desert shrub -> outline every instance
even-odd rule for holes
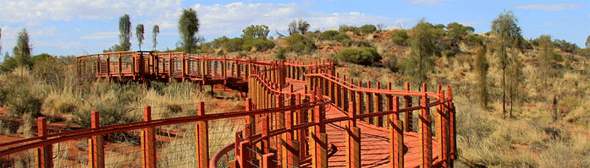
[[[343,61],[364,65],[372,65],[377,62],[381,60],[381,57],[374,48],[366,47],[362,47],[360,48],[346,48],[339,51],[337,55],[337,58]]]
[[[41,107],[45,97],[34,92],[33,86],[27,83],[15,82],[10,84],[5,88],[7,92],[6,97],[4,104],[8,107],[10,111],[10,115],[15,116],[21,116],[25,113],[29,113],[35,118],[41,116]]]
[[[355,34],[359,34],[359,30],[356,26],[340,25],[339,28],[339,32],[344,33],[349,32],[353,32]]]
[[[223,47],[225,48],[227,52],[232,52],[241,51],[242,49],[242,47],[245,41],[243,38],[235,38],[227,40],[224,44],[223,42]]]
[[[316,49],[315,43],[313,41],[306,37],[297,33],[295,33],[285,38],[285,41],[287,44],[286,50],[292,52],[303,53],[307,53],[312,51]]]
[[[359,31],[363,33],[364,34],[370,34],[376,31],[377,29],[378,28],[374,25],[370,24],[366,24],[362,26],[359,29]]]
[[[283,48],[279,48],[277,52],[278,53],[275,53],[274,57],[276,57],[274,58],[278,60],[282,60],[286,59],[286,50]]]
[[[409,39],[409,36],[405,30],[399,29],[397,29],[392,31],[391,36],[392,42],[393,42],[398,45],[403,46],[407,44],[407,40]]]
[[[249,39],[244,41],[242,48],[243,51],[251,51],[254,47],[256,50],[257,51],[266,51],[275,47],[275,43],[271,41],[258,38],[259,39]]]
[[[183,109],[181,105],[175,104],[167,104],[166,107],[166,109],[170,112],[175,114],[181,112]]]
[[[395,73],[400,71],[401,68],[398,62],[398,59],[394,56],[387,56],[383,58],[384,66],[390,70],[390,71]]]
[[[120,103],[108,104],[103,102],[99,102],[91,105],[89,107],[83,108],[73,113],[72,121],[77,124],[83,128],[91,128],[91,111],[95,110],[99,112],[100,116],[100,126],[105,126],[121,124],[136,122],[140,121],[140,116],[127,115],[133,110]],[[134,144],[139,144],[139,136],[124,132],[114,133],[105,135],[109,137],[108,140],[116,142],[128,142]]]
[[[331,40],[335,39],[333,38],[340,34],[338,31],[334,30],[329,30],[327,31],[326,31],[322,33],[321,34],[322,39]]]
[[[564,59],[562,55],[558,53],[552,52],[551,59],[557,62],[561,62],[565,60]]]
[[[476,34],[468,34],[465,38],[465,44],[468,46],[473,47],[483,45],[483,41],[482,37]]]

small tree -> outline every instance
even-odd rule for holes
[[[553,49],[553,44],[551,40],[551,36],[547,35],[541,35],[539,38],[539,44],[541,48],[541,54],[538,60],[539,60],[539,67],[541,72],[541,76],[543,80],[544,84],[544,87],[547,87],[548,83],[548,78],[550,77],[551,69],[552,71],[551,57],[553,53],[552,51]]]
[[[435,52],[435,45],[433,40],[434,36],[433,31],[430,31],[431,25],[425,22],[423,17],[412,30],[413,34],[410,38],[410,44],[411,49],[410,58],[406,64],[404,72],[409,75],[413,78],[414,82],[419,84],[427,81],[427,74],[432,68],[434,63],[431,57]]]
[[[512,11],[505,12],[501,14],[497,18],[492,21],[491,30],[496,36],[496,43],[498,50],[496,54],[500,59],[500,66],[502,70],[502,93],[503,97],[502,101],[503,113],[505,116],[506,112],[506,69],[508,65],[508,60],[507,47],[510,45],[514,46],[518,43],[518,39],[522,37],[520,28],[517,24],[519,20],[514,16]]]
[[[513,116],[513,111],[514,103],[520,104],[522,99],[524,96],[523,88],[521,88],[526,78],[523,73],[522,69],[524,66],[522,62],[518,57],[518,53],[517,51],[513,51],[512,55],[514,55],[509,59],[510,63],[507,69],[508,77],[507,75],[508,85],[508,90],[510,107],[509,114],[510,118],[514,117]]]
[[[143,44],[144,34],[144,25],[142,24],[138,24],[136,28],[136,36],[138,40],[139,51],[140,50],[141,52],[141,45]]]
[[[297,24],[296,20],[293,20],[293,21],[289,23],[288,27],[288,31],[289,35],[291,35],[295,33],[297,33]]]
[[[153,38],[153,50],[156,50],[157,42],[157,35],[161,32],[159,31],[159,27],[158,25],[154,25],[152,32]]]
[[[487,108],[489,99],[488,86],[487,79],[487,75],[489,67],[489,64],[486,57],[486,50],[485,46],[481,45],[478,49],[476,53],[476,64],[475,69],[477,73],[477,80],[478,78],[477,85],[477,91],[480,102],[480,105],[485,108]]]
[[[120,34],[119,36],[120,40],[120,44],[118,47],[120,48],[115,48],[116,51],[129,51],[131,46],[130,40],[132,36],[131,31],[131,25],[130,18],[128,14],[126,14],[121,17],[120,16],[119,25]]]
[[[242,30],[243,34],[242,36],[245,38],[250,39],[260,38],[265,39],[267,38],[269,31],[269,30],[268,26],[264,25],[252,25]]]
[[[29,44],[29,37],[28,33],[26,29],[23,29],[22,31],[18,33],[17,39],[17,43],[13,50],[13,53],[16,60],[17,64],[21,66],[30,67],[31,65],[31,61],[30,63],[31,57],[31,52],[32,48]]]
[[[191,8],[187,9],[183,9],[183,10],[182,14],[179,20],[179,28],[178,26],[180,36],[181,38],[181,43],[182,47],[187,53],[191,53],[197,44],[198,43],[198,39],[195,35],[199,30],[199,26],[200,26],[196,11],[195,11]]]
[[[586,48],[590,48],[590,34],[587,38],[586,42],[585,43]]]
[[[300,20],[294,20],[289,24],[289,28],[288,29],[289,35],[291,35],[295,33],[304,34],[307,32],[310,26],[310,24],[306,21],[302,19],[298,19]]]
[[[298,29],[300,33],[301,34],[305,34],[308,30],[310,26],[310,24],[306,21],[302,19],[299,19],[298,24]]]

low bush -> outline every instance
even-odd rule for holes
[[[366,24],[362,26],[359,28],[360,29],[358,30],[364,34],[369,34],[374,33],[377,29],[378,28],[374,25],[370,24]]]
[[[346,48],[339,51],[337,55],[337,58],[343,61],[364,65],[372,65],[380,61],[381,57],[378,53],[374,48],[366,47],[362,47],[360,48]]]
[[[304,36],[297,33],[295,33],[285,38],[285,41],[287,44],[286,50],[290,52],[303,53],[308,53],[316,49],[316,45],[315,44],[311,39],[307,38]]]
[[[275,43],[271,41],[258,38],[259,39],[249,39],[244,41],[242,48],[243,51],[252,51],[252,49],[255,49],[255,51],[262,51],[260,52],[266,51],[275,47]]]
[[[409,36],[405,30],[397,29],[395,30],[393,30],[391,34],[391,38],[392,42],[393,42],[398,45],[403,46],[407,45],[407,41],[409,38]]]
[[[355,26],[341,25],[339,27],[339,32],[343,33],[350,32],[354,32],[352,33],[359,35],[357,34],[361,34],[360,33],[359,29]]]

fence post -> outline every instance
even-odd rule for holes
[[[413,113],[413,111],[409,111],[404,114],[404,128],[406,132],[412,131]],[[404,108],[407,108],[412,107],[412,98],[409,96],[404,96]],[[406,92],[408,92],[410,91],[410,87],[409,82],[406,82],[405,85]]]
[[[392,99],[394,100],[388,99],[388,110],[394,111],[395,113],[390,114],[388,119],[390,136],[390,163],[391,167],[404,167],[403,146],[403,132],[402,123],[399,119],[399,100],[397,96]]]
[[[346,139],[346,164],[347,168],[359,168],[360,166],[360,128],[356,127],[355,111],[354,102],[349,102],[348,114],[349,120],[347,124],[347,135],[348,135]]]
[[[268,135],[269,137],[269,125],[268,116],[265,116],[261,118],[262,130],[262,142],[261,140],[262,145],[261,145],[263,149],[262,148],[263,153],[269,153],[270,151],[269,146],[270,148],[270,141]]]
[[[371,97],[373,97],[371,92],[366,92],[365,111],[366,115],[367,114],[371,113],[371,109],[373,98]],[[367,117],[363,118],[364,121],[374,125],[374,121],[372,117]],[[370,89],[371,87],[371,82],[369,81],[367,81],[367,88]]]
[[[251,158],[250,155],[251,155],[249,149],[246,148],[250,148],[251,144],[249,139],[247,139],[239,143],[240,160],[240,167],[243,168],[251,168],[250,163],[248,163]]]
[[[195,126],[196,134],[195,139],[196,137],[196,151],[198,163],[199,167],[203,168],[207,168],[208,166],[209,161],[208,148],[209,148],[208,143],[208,125],[207,121],[198,121],[196,125]],[[199,101],[197,105],[197,116],[201,116],[205,115],[205,106],[203,101]]]
[[[276,160],[276,155],[273,153],[267,153],[262,156],[262,162],[261,167],[264,168],[274,168],[278,167],[276,166],[277,164],[272,160]]]
[[[154,126],[149,128],[145,128],[143,132],[143,141],[142,148],[143,146],[144,164],[145,162],[144,167],[149,168],[155,168],[156,166],[156,145],[155,134],[155,130]],[[144,118],[143,120],[147,122],[151,121],[151,106],[145,106],[144,109]]]
[[[38,152],[39,162],[37,162],[39,168],[52,168],[53,166],[53,160],[52,145],[49,145],[38,148]],[[39,117],[37,120],[38,133],[37,137],[43,137],[48,135],[47,124],[47,119],[44,117]],[[40,139],[44,140],[47,138],[42,138]]]
[[[382,96],[381,94],[377,93],[375,93],[374,96],[374,107],[373,105],[374,110],[373,111],[374,113],[377,112],[383,111],[381,106]],[[383,126],[382,117],[380,116],[377,116],[373,117],[373,118],[375,126]],[[380,88],[380,82],[376,82],[376,89],[379,90]]]
[[[424,94],[422,98],[422,107],[419,122],[420,134],[419,132],[421,159],[421,167],[426,168],[432,167],[432,149],[431,122],[431,118],[429,112],[427,92],[426,82],[423,85],[423,90]]]
[[[435,121],[436,127],[435,127],[437,132],[436,134],[438,145],[439,143],[439,152],[438,154],[441,161],[443,167],[447,167],[446,145],[447,141],[446,139],[447,135],[446,128],[445,126],[447,121],[446,120],[446,115],[443,104],[444,102],[444,94],[442,89],[442,85],[438,84],[440,85],[437,85],[437,89],[439,96],[438,102],[440,103],[436,108],[436,112],[435,119],[438,121]]]
[[[448,102],[447,107],[449,108],[448,113],[449,111],[449,124],[450,132],[449,130],[450,140],[450,156],[451,160],[449,164],[449,167],[453,167],[453,161],[458,158],[456,158],[456,125],[455,121],[456,121],[455,115],[456,111],[455,110],[454,103],[452,103],[452,91],[451,86],[447,86],[447,98]]]
[[[103,148],[104,142],[103,137],[102,135],[98,135],[96,136],[92,136],[93,147],[94,155],[93,153],[93,158],[94,162],[93,165],[95,168],[104,168],[105,166],[104,153],[104,146]],[[100,127],[100,121],[99,112],[97,111],[91,111],[91,129],[95,129]]]

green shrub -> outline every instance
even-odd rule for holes
[[[13,86],[9,86],[7,92],[8,92],[4,103],[10,110],[10,114],[13,116],[21,116],[25,113],[30,113],[32,117],[36,118],[37,117],[41,116],[41,107],[43,103],[43,95],[39,95],[33,92],[31,89],[35,89],[29,84],[18,82],[10,84]]]
[[[332,39],[337,41],[341,41],[345,40],[350,39],[348,35],[342,33],[337,35]]]
[[[473,47],[483,45],[483,41],[482,37],[476,34],[470,34],[465,37],[465,44],[468,46]]]
[[[553,52],[551,56],[551,59],[557,62],[561,62],[565,60],[564,59],[562,55],[558,53]]]
[[[297,33],[295,33],[285,38],[285,41],[287,44],[286,50],[290,52],[304,53],[308,53],[316,49],[315,43],[313,41],[306,37]]]
[[[339,28],[339,32],[344,33],[349,32],[349,31],[354,33],[355,34],[359,34],[359,29],[357,27],[353,26],[344,25],[340,25]]]
[[[393,42],[398,45],[403,46],[405,46],[407,43],[407,39],[408,41],[409,37],[406,31],[405,30],[397,29],[392,31],[391,36],[392,42]]]
[[[279,48],[277,53],[275,53],[275,59],[280,60],[282,60],[286,59],[286,50],[283,48]]]
[[[247,51],[251,51],[253,47],[254,49],[255,47],[256,51],[266,51],[275,47],[275,43],[271,41],[262,39],[260,38],[256,38],[258,39],[249,39],[244,41],[242,48],[242,50]]]
[[[370,24],[366,24],[364,25],[359,28],[360,32],[362,32],[364,34],[370,34],[376,31],[377,29],[378,28],[374,25]]]
[[[340,34],[338,31],[334,30],[330,30],[326,31],[322,33],[321,34],[322,39],[329,40],[333,40],[335,36],[336,36]]]
[[[227,52],[232,52],[241,51],[243,49],[242,47],[245,41],[243,38],[235,38],[227,40],[224,44],[223,42],[223,47],[225,48]]]
[[[99,103],[90,105],[90,107],[79,110],[73,113],[73,122],[77,124],[83,128],[91,128],[91,111],[95,110],[99,112],[100,116],[100,126],[105,126],[121,124],[136,122],[140,121],[140,116],[135,116],[127,115],[133,110],[127,107],[123,103],[107,104],[100,102]],[[121,132],[119,133],[114,133],[106,135],[110,141],[115,142],[129,142],[133,144],[139,144],[140,141],[139,136],[126,132]]]
[[[363,47],[359,48],[347,48],[343,49],[338,52],[337,57],[341,60],[357,64],[366,65],[372,65],[377,62],[381,60],[381,57],[374,48],[366,47]]]

